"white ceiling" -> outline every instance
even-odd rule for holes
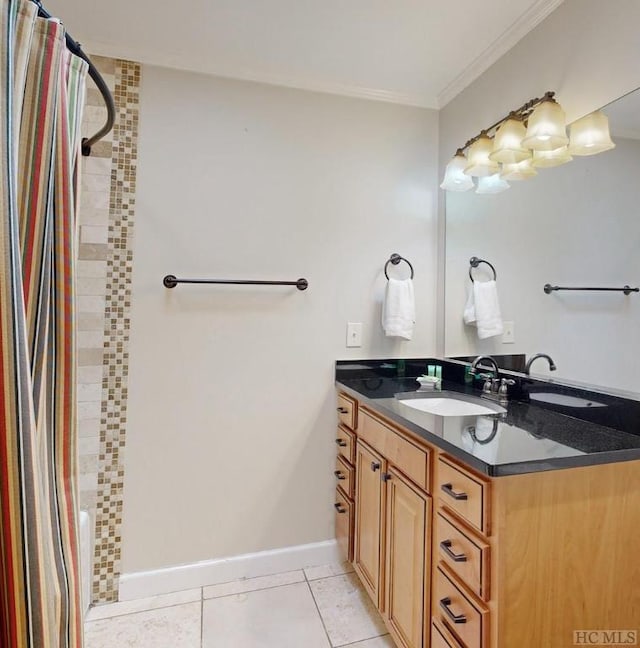
[[[442,107],[560,4],[563,0],[192,0],[188,2],[153,0],[48,0],[43,3],[51,13],[61,18],[74,38],[89,52],[212,74],[307,89],[437,108]]]

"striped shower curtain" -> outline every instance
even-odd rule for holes
[[[57,21],[38,18],[36,5],[29,0],[0,0],[0,154],[1,158],[0,213],[0,644],[4,648],[80,648],[82,644],[82,615],[79,579],[75,347],[74,318],[75,289],[76,191],[80,120],[88,64],[66,51],[63,26]]]

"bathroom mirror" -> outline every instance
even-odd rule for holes
[[[511,189],[495,195],[479,195],[472,191],[446,194],[446,223],[445,356],[524,354],[529,358],[540,351],[552,355],[558,370],[551,374],[545,361],[539,360],[532,366],[531,373],[569,382],[579,382],[640,395],[640,293],[615,291],[544,291],[545,284],[566,287],[640,287],[640,88],[601,109],[608,117],[615,148],[589,157],[575,157],[571,163],[540,170],[536,178],[511,183]],[[487,260],[495,267],[502,319],[509,324],[513,342],[498,336],[479,341],[476,328],[463,323],[463,311],[470,286],[469,272],[471,256]],[[477,281],[492,278],[491,269],[484,263],[472,271]]]

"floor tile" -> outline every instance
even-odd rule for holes
[[[369,639],[364,641],[351,644],[340,648],[396,648],[396,645],[389,635],[384,635],[386,636],[378,637],[373,639]]]
[[[85,648],[199,648],[201,636],[201,602],[192,603],[94,621],[85,623]]]
[[[341,563],[337,563],[315,567],[305,568],[304,571],[306,578],[310,581],[344,574],[353,572],[354,569],[350,562],[343,562]]]
[[[204,601],[203,614],[203,648],[305,648],[329,648],[329,643],[308,586],[306,582],[252,592],[211,599]]]
[[[344,575],[313,581],[309,583],[329,637],[333,646],[342,646],[387,634],[383,621],[366,593],[362,588],[356,575],[352,573]]]
[[[116,603],[96,606],[90,609],[86,617],[86,621],[92,621],[161,608],[188,603],[200,601],[201,597],[201,590],[199,588],[189,590],[129,601],[118,602]]]
[[[238,580],[233,582],[204,587],[203,592],[205,599],[214,598],[247,592],[261,590],[274,587],[302,582],[305,580],[304,573],[300,570],[267,576]]]

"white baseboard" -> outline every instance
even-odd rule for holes
[[[268,575],[339,562],[343,560],[340,554],[335,540],[327,541],[217,559],[141,572],[122,574],[119,581],[119,601],[125,601],[227,582],[243,578],[249,578]]]

